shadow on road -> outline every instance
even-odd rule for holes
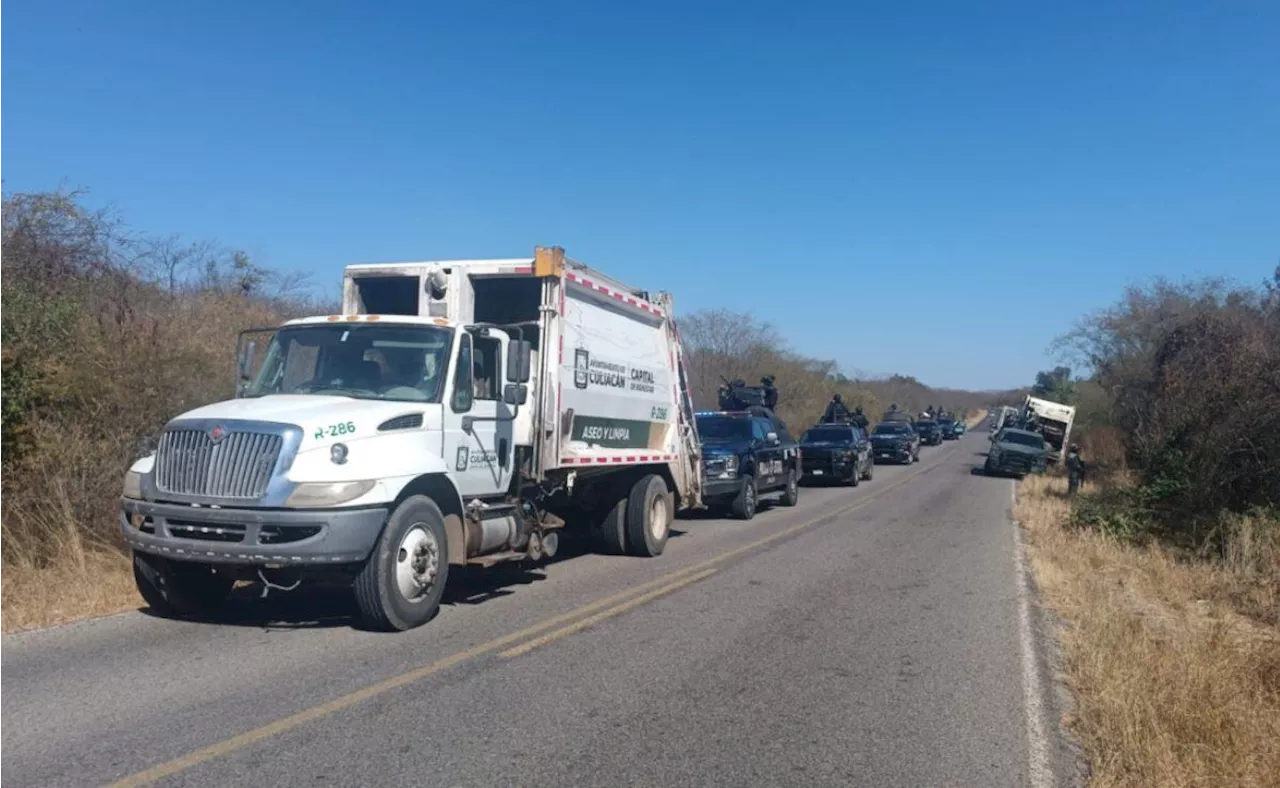
[[[234,589],[223,608],[216,615],[183,617],[184,621],[224,626],[251,627],[272,631],[342,627],[361,628],[353,594],[349,585],[318,581],[305,584],[293,591],[270,590],[263,598],[263,584],[259,582],[246,583]],[[492,567],[451,567],[448,582],[441,603],[442,607],[481,604],[489,600],[517,593],[518,587],[534,585],[547,579],[547,569],[555,565],[594,552],[589,537],[574,534],[562,536],[556,557],[536,564],[514,563],[499,564]],[[145,606],[138,612],[154,618],[169,618]],[[670,538],[679,538],[687,532],[672,528]]]

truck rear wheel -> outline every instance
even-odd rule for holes
[[[374,549],[355,579],[353,587],[362,621],[370,628],[387,631],[404,631],[421,625],[433,618],[438,611],[449,573],[447,536],[443,515],[434,501],[424,496],[411,496],[393,511]]]
[[[617,555],[626,554],[626,542],[628,498],[622,497],[617,500],[604,512],[603,517],[596,527],[595,537],[601,551],[606,554]]]
[[[234,584],[234,578],[229,572],[219,571],[214,565],[192,562],[178,562],[155,556],[135,552],[133,556],[133,568],[136,587],[148,606],[161,615],[206,615],[217,611],[224,603]]]
[[[644,476],[633,486],[627,499],[626,514],[626,541],[629,554],[644,557],[653,557],[662,554],[670,533],[670,525],[674,515],[674,500],[663,478],[655,473]]]

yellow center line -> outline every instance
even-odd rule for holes
[[[618,615],[660,597],[701,580],[720,570],[712,568],[684,578],[673,583],[641,595],[628,601],[526,642],[505,651],[500,652],[498,656],[509,659],[522,655],[551,642],[590,627],[599,622]]]
[[[109,784],[110,788],[132,788],[149,784],[265,740],[489,653],[504,649],[500,656],[513,657],[617,615],[704,578],[718,570],[714,568],[742,554],[795,534],[816,524],[858,509],[899,488],[939,464],[940,460],[910,474],[898,482],[861,497],[852,503],[822,513],[802,523],[784,528],[767,536],[687,567],[667,573],[654,579],[500,637],[330,700],[128,776]],[[548,631],[593,613],[582,621],[544,635]],[[940,459],[956,453],[954,448]],[[514,647],[527,638],[535,639]]]

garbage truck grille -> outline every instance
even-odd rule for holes
[[[182,495],[218,498],[257,499],[265,493],[282,446],[282,437],[277,434],[243,431],[229,431],[215,435],[215,430],[175,429],[164,433],[159,444],[156,461],[156,486],[162,492]]]

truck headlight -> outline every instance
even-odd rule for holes
[[[300,508],[312,508],[339,505],[361,497],[374,488],[376,481],[372,480],[365,481],[300,483],[285,502],[285,507]]]
[[[129,499],[142,499],[141,484],[141,474],[131,470],[126,472],[123,483],[122,496]]]

